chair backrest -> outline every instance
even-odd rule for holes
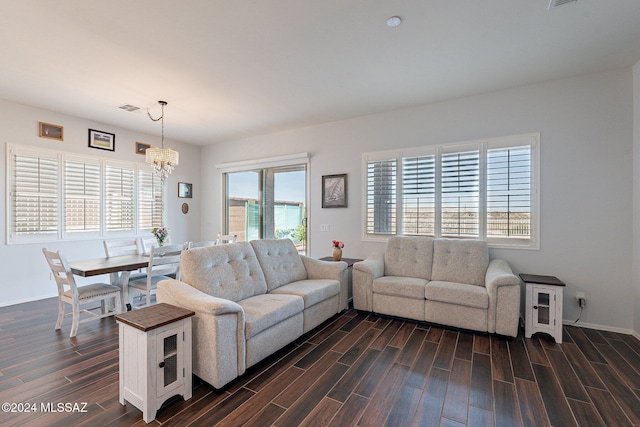
[[[43,253],[51,270],[57,285],[59,296],[61,296],[66,291],[65,286],[67,286],[72,292],[75,299],[78,299],[78,291],[74,276],[64,256],[60,254],[60,251],[51,251],[45,248],[41,248]]]
[[[105,251],[105,255],[108,257],[114,256],[142,254],[143,253],[142,242],[137,239],[122,239],[120,240],[104,240],[103,243]]]
[[[216,245],[216,241],[210,241],[192,242],[191,241],[187,243],[186,249],[191,249],[195,248],[212,246]]]
[[[223,235],[219,233],[216,240],[216,244],[232,243],[236,243],[237,241],[237,234],[231,235]]]
[[[175,273],[176,279],[180,279],[179,262],[185,245],[179,244],[181,245],[165,245],[161,247],[152,246],[150,252],[150,257],[147,272],[147,280],[150,281],[152,277],[166,275]]]
[[[154,237],[139,237],[138,239],[140,243],[140,247],[142,248],[142,252],[141,253],[145,254],[149,254],[151,253],[151,249],[152,247],[156,247],[158,246],[157,241]],[[166,244],[165,246],[170,244],[172,243],[171,238],[169,235],[166,239]]]

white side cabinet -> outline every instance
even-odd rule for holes
[[[521,279],[525,282],[526,290],[525,327],[525,337],[529,338],[534,334],[538,332],[546,333],[552,336],[558,344],[562,343],[563,295],[563,291],[565,284],[554,276],[546,276],[526,274],[520,274]]]
[[[185,401],[192,397],[191,317],[195,312],[167,304],[158,304],[115,316],[119,326],[119,402],[124,405],[126,400],[143,412],[143,420],[148,423],[155,419],[158,408],[169,398],[176,395],[182,395]]]

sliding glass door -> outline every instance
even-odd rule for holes
[[[226,233],[238,235],[238,241],[247,241],[257,239],[290,238],[301,253],[306,253],[306,165],[293,165],[225,173],[226,191]]]

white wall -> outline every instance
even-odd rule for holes
[[[112,159],[144,162],[144,156],[135,154],[135,141],[144,142],[155,146],[160,143],[160,137],[136,132],[49,111],[0,100],[0,165],[6,170],[6,144],[10,143]],[[6,171],[0,176],[0,185],[5,196],[0,213],[0,221],[3,225],[0,232],[0,269],[2,276],[0,283],[0,306],[49,297],[56,295],[56,284],[50,277],[49,270],[41,250],[45,244],[17,244],[7,245],[6,226]],[[165,145],[175,149],[180,153],[180,164],[168,180],[166,186],[165,218],[173,241],[198,240],[200,235],[201,190],[200,185],[200,147],[174,141],[165,141]],[[49,242],[45,245],[50,249],[61,249],[69,261],[104,256],[102,240],[85,240],[83,241]],[[115,152],[111,152],[89,148],[87,141],[89,128],[115,133]],[[64,126],[64,142],[38,138],[38,125],[40,121]],[[193,182],[194,195],[192,199],[177,199],[177,182]],[[181,205],[185,200],[190,204],[190,210],[187,215],[181,214]],[[101,276],[95,280],[108,281],[108,276]],[[149,120],[142,111],[140,120]],[[86,283],[93,280],[79,279],[78,283]]]
[[[634,127],[633,138],[634,154],[633,159],[634,163],[633,184],[634,182],[633,191],[633,257],[632,261],[633,269],[634,307],[634,329],[636,336],[640,337],[640,222],[640,120],[640,61],[633,68],[633,86],[634,108]]]
[[[492,250],[492,256],[507,258],[516,272],[555,275],[566,283],[564,311],[564,320],[576,320],[579,310],[574,298],[576,290],[587,293],[588,305],[581,318],[581,323],[628,331],[633,328],[632,250],[633,122],[632,69],[627,69],[539,84],[470,97],[251,138],[205,147],[202,152],[202,185],[207,197],[203,199],[202,224],[203,238],[212,238],[222,225],[221,190],[222,184],[215,164],[304,152],[310,152],[310,197],[309,224],[310,253],[314,258],[329,255],[331,239],[345,241],[344,257],[364,257],[373,251],[383,249],[384,245],[361,241],[362,172],[361,157],[363,152],[479,139],[534,132],[541,132],[541,247],[540,251],[522,250]],[[321,209],[321,175],[348,173],[349,207],[344,209]],[[330,232],[320,232],[320,224],[330,224]]]

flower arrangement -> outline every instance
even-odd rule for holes
[[[166,227],[156,227],[151,230],[151,232],[158,242],[158,246],[163,246],[169,234],[169,229]]]
[[[342,248],[344,248],[344,243],[340,241],[336,240],[332,241],[333,248],[332,255],[334,260],[336,261],[340,261],[342,256]]]

